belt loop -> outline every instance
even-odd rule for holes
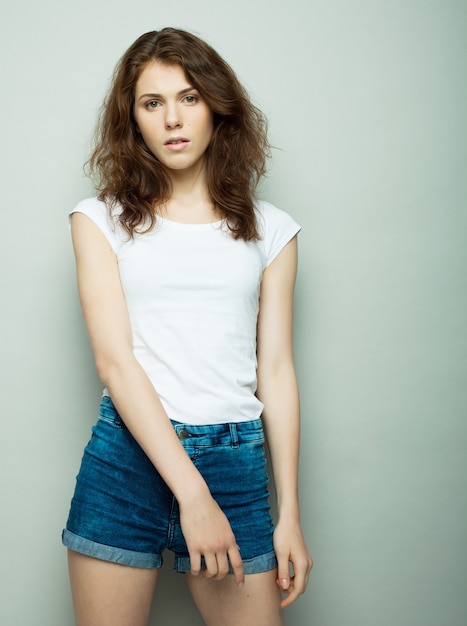
[[[237,425],[236,423],[229,423],[229,426],[231,438],[231,447],[233,448],[237,448],[239,447],[239,443]]]

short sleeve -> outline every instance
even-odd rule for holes
[[[269,266],[286,245],[301,229],[301,228],[289,214],[267,202],[259,201],[256,206],[258,221],[258,225],[261,238],[261,246],[263,254],[264,267]]]
[[[115,253],[119,243],[119,239],[117,231],[118,227],[115,218],[111,217],[106,204],[94,197],[80,201],[69,214],[69,223],[72,213],[83,213],[92,220],[101,231],[109,242]]]

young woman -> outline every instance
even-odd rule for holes
[[[283,623],[283,609],[304,592],[312,564],[300,526],[297,478],[299,439],[299,401],[292,354],[292,313],[298,226],[285,212],[253,198],[255,187],[264,170],[268,148],[263,117],[248,98],[229,66],[204,42],[187,32],[168,28],[141,36],[122,57],[100,117],[96,147],[89,164],[99,177],[99,196],[79,203],[71,216],[80,298],[100,378],[105,386],[98,420],[84,454],[63,540],[68,549],[73,603],[78,626],[145,626],[165,548],[175,552],[175,570],[185,572],[191,592],[207,626],[278,626]],[[271,453],[279,513],[275,528],[269,514],[263,426]]]

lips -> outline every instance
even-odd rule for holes
[[[183,137],[174,137],[169,139],[163,144],[166,145],[178,145],[188,143],[189,141],[187,138]]]

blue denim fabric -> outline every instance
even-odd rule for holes
[[[71,549],[100,559],[137,567],[161,567],[163,550],[170,549],[175,553],[174,568],[180,572],[190,571],[190,559],[181,529],[177,501],[150,461],[125,426],[110,398],[104,397],[101,404],[99,418],[92,430],[92,437],[85,449],[67,524],[63,534],[63,543]],[[273,524],[269,510],[267,485],[268,481],[264,451],[264,437],[261,420],[247,422],[202,426],[194,426],[172,421],[174,429],[186,451],[207,482],[213,496],[228,518],[240,549],[246,574],[267,571],[277,566],[272,542]]]

